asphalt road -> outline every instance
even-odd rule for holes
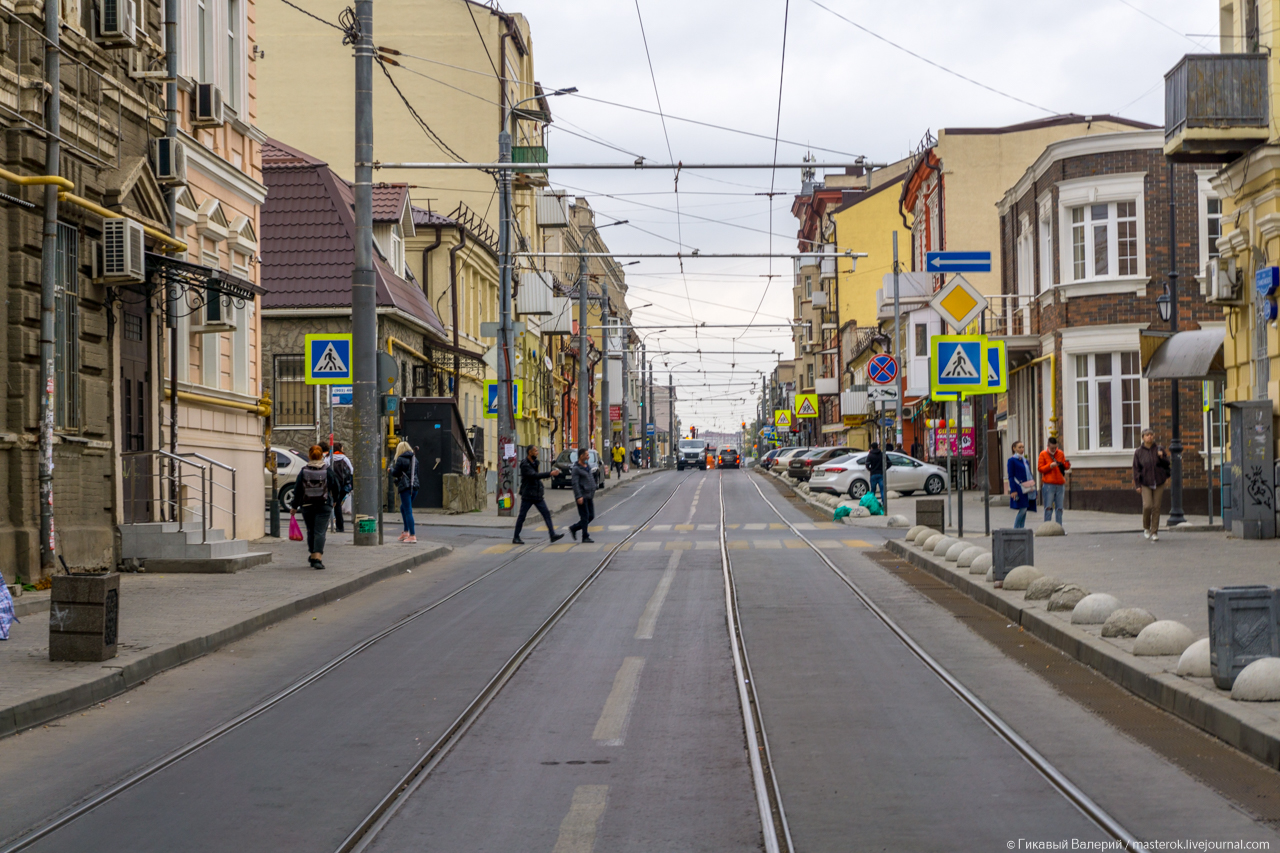
[[[791,520],[808,524],[814,520],[755,474],[733,471],[662,473],[612,491],[601,499],[600,548],[547,544],[536,528],[522,557],[249,722],[30,847],[42,851],[332,851],[607,551],[674,496],[571,607],[456,746],[394,813],[370,845],[377,851],[662,851],[762,849],[762,837],[732,665],[718,540],[722,486],[742,627],[795,850],[1004,850],[1023,841],[1103,840],[1101,832],[947,689],[773,513],[751,481]],[[0,742],[0,837],[9,839],[220,724],[361,640],[510,558],[503,531],[456,531],[456,554],[161,676],[100,708]],[[805,532],[917,641],[1085,791],[1140,838],[1280,839],[1204,785],[1067,699],[865,556],[882,541],[873,530],[814,527]]]

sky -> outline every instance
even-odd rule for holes
[[[652,162],[795,163],[810,149],[820,162],[845,163],[852,154],[887,163],[909,154],[926,132],[949,126],[1001,126],[1059,113],[1114,114],[1163,125],[1163,75],[1186,53],[1217,52],[1216,0],[914,0],[910,3],[863,0],[625,0],[502,0],[503,11],[523,13],[530,21],[537,78],[548,89],[576,86],[580,94],[553,98],[549,161],[627,163],[641,155]],[[787,329],[763,327],[791,319],[791,260],[685,260],[657,259],[626,268],[634,324],[653,350],[734,351],[730,354],[659,355],[658,380],[669,367],[678,391],[677,411],[685,427],[730,431],[754,415],[760,374],[793,352]],[[797,222],[788,211],[801,178],[797,169],[696,172],[653,171],[551,171],[552,186],[585,196],[603,217],[630,220],[602,234],[616,252],[672,252],[679,245],[706,253],[795,252]],[[759,324],[760,328],[669,328],[700,323]],[[676,116],[748,131],[762,138],[690,124]],[[667,119],[598,102],[598,100],[663,111]],[[874,36],[909,49],[913,56]]]

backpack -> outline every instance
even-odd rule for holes
[[[353,491],[353,475],[350,462],[344,457],[334,457],[332,464],[338,482],[340,494],[345,495]]]
[[[303,504],[320,504],[326,502],[328,486],[329,469],[308,466],[301,472]]]

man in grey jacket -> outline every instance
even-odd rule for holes
[[[589,449],[579,449],[577,463],[571,468],[571,482],[579,515],[579,521],[569,527],[570,532],[576,541],[578,532],[582,532],[582,543],[591,543],[588,525],[594,518],[594,494],[596,490],[596,482],[589,466]]]

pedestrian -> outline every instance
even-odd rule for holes
[[[910,456],[918,460],[923,460],[924,447],[916,436],[913,440],[910,451]]]
[[[1171,464],[1165,447],[1156,444],[1154,431],[1148,428],[1142,432],[1142,443],[1135,451],[1133,459],[1133,478],[1134,484],[1142,499],[1143,515],[1143,537],[1157,542],[1162,499],[1165,483],[1169,476]]]
[[[615,444],[612,450],[613,467],[619,478],[623,472],[623,465],[625,458],[625,452],[620,444]]]
[[[632,464],[637,468],[639,468],[641,464],[641,450],[638,444],[632,451]]]
[[[893,442],[887,442],[885,448],[885,453],[894,452],[895,446]]]
[[[1045,522],[1050,521],[1056,507],[1056,523],[1062,525],[1065,490],[1065,475],[1071,466],[1059,446],[1056,436],[1049,436],[1047,448],[1039,453],[1037,467],[1041,475],[1042,487],[1042,499]]]
[[[579,514],[579,521],[570,526],[570,532],[576,542],[579,529],[582,533],[582,543],[592,543],[589,532],[589,522],[594,519],[594,495],[596,488],[596,482],[589,466],[589,449],[583,448],[578,451],[578,460],[571,470],[571,482]]]
[[[1025,520],[1028,510],[1036,511],[1035,481],[1025,454],[1025,444],[1021,441],[1016,441],[1013,446],[1013,452],[1007,463],[1007,475],[1009,483],[1010,508],[1018,511],[1013,528],[1018,529],[1025,528]]]
[[[333,469],[340,486],[340,495],[334,506],[334,519],[337,532],[344,532],[343,504],[346,499],[353,491],[354,469],[351,460],[344,452],[344,446],[340,441],[333,444],[330,465]]]
[[[398,540],[411,544],[416,543],[413,510],[413,501],[419,488],[419,479],[417,469],[416,457],[412,448],[407,441],[401,440],[396,448],[392,472],[392,478],[400,498],[400,506],[404,530]]]
[[[864,462],[870,476],[870,488],[873,495],[879,490],[882,505],[887,504],[887,499],[885,479],[885,457],[876,441],[870,444],[870,450]]]
[[[530,508],[536,507],[544,519],[552,543],[562,538],[565,534],[558,534],[555,530],[550,511],[545,501],[543,479],[551,478],[552,472],[539,472],[538,451],[537,445],[528,445],[526,456],[519,466],[521,504],[514,531],[513,544],[520,545],[526,544],[521,540],[520,534]]]
[[[309,554],[309,562],[313,569],[322,570],[326,568],[322,561],[326,535],[331,516],[332,508],[340,493],[340,485],[333,470],[327,463],[324,452],[319,444],[309,449],[309,461],[297,476],[295,483],[295,503],[300,505],[307,532],[306,537]]]

